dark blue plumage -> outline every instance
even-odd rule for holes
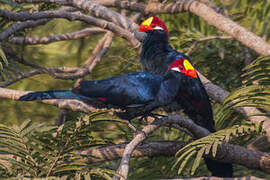
[[[81,81],[79,86],[72,90],[58,90],[35,92],[29,93],[21,97],[19,100],[26,101],[40,100],[47,99],[76,99],[85,101],[89,100],[93,100],[100,101],[105,104],[109,104],[123,108],[130,106],[142,106],[151,102],[154,101],[159,89],[161,83],[163,79],[161,76],[152,74],[145,72],[141,72],[139,73],[135,73],[125,74],[117,76],[103,80],[87,81]]]
[[[147,73],[139,72],[141,73],[133,73],[116,76],[108,79],[103,80],[89,81],[82,81],[79,86],[74,91],[81,95],[88,97],[96,97],[96,98],[100,97],[104,98],[104,103],[116,105],[121,107],[130,106],[134,106],[142,104],[143,105],[155,100],[155,97],[158,92],[160,85],[162,81],[162,77],[158,75]]]
[[[95,106],[94,102],[98,102],[104,105],[111,105],[115,107],[127,110],[127,113],[118,113],[119,117],[129,120],[141,115],[146,115],[156,108],[159,107],[166,107],[173,103],[177,98],[180,87],[182,74],[172,69],[162,76],[145,72],[132,73],[115,76],[107,79],[90,81],[81,81],[78,87],[77,87],[72,90],[58,90],[46,91],[32,92],[23,96],[18,100],[27,101],[50,99],[76,99],[81,100]],[[137,107],[143,107],[138,111]]]
[[[168,39],[168,33],[167,29],[165,25],[159,18],[155,17],[151,17],[140,24],[139,31],[148,33],[144,40],[142,44],[142,49],[140,59],[141,64],[144,71],[154,73],[154,74],[165,75],[167,72],[169,67],[174,64],[176,60],[182,60],[179,67],[179,71],[181,71],[179,81],[179,87],[177,95],[175,100],[178,105],[178,109],[183,109],[185,113],[196,123],[201,126],[207,128],[211,132],[215,132],[214,125],[213,115],[211,105],[206,91],[193,67],[190,63],[189,58],[185,54],[178,52],[172,48],[169,44]],[[205,159],[208,168],[212,173],[213,176],[232,177],[233,172],[232,168],[232,164],[222,163],[209,159]],[[189,72],[188,68],[192,71]]]
[[[168,35],[161,30],[156,31],[147,31],[147,35],[142,44],[142,50],[141,54],[140,59],[141,64],[144,71],[162,75],[166,74],[170,65],[177,59],[185,59],[190,60],[187,56],[182,53],[178,52],[171,47],[168,42]],[[179,92],[180,96],[178,97],[179,107],[183,108],[185,113],[193,120],[198,124],[206,128],[211,132],[215,132],[211,105],[207,94],[199,78],[194,78],[184,75],[183,75],[181,83],[181,92]]]

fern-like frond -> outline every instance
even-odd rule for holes
[[[212,156],[215,157],[217,152],[218,147],[222,142],[223,141],[227,142],[231,140],[232,138],[236,139],[240,137],[242,138],[251,135],[262,133],[262,129],[260,125],[256,125],[249,123],[251,124],[241,125],[236,125],[230,128],[224,129],[211,134],[207,136],[194,141],[182,148],[176,153],[177,159],[173,167],[174,168],[178,166],[179,166],[178,171],[179,175],[183,170],[186,166],[188,161],[189,162],[193,162],[188,164],[192,165],[190,175],[194,175],[204,155],[206,155],[212,153]]]
[[[237,107],[242,107],[246,106],[255,107],[265,110],[269,111],[270,109],[270,80],[269,76],[270,62],[270,56],[266,56],[268,57],[261,57],[257,59],[252,63],[243,69],[246,72],[242,75],[243,79],[243,83],[242,87],[239,88],[230,94],[226,99],[224,103],[226,108]],[[262,114],[267,116],[267,113]]]
[[[94,114],[80,116],[77,121],[68,121],[60,127],[51,126],[33,123],[29,120],[24,122],[18,127],[11,128],[0,124],[0,177],[10,177],[10,175],[18,175],[20,172],[20,176],[37,177],[48,177],[52,176],[63,177],[61,176],[73,177],[79,173],[81,177],[89,175],[89,177],[98,177],[98,179],[111,179],[111,176],[118,175],[113,170],[98,167],[88,164],[85,160],[86,157],[77,153],[79,151],[89,149],[89,148],[108,144],[104,139],[94,137],[91,133],[94,129],[91,125],[91,120],[99,117],[100,113],[92,113]]]

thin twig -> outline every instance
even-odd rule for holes
[[[13,24],[6,29],[0,33],[0,41],[4,41],[10,36],[16,32],[26,28],[35,27],[37,26],[46,24],[46,23],[51,20],[46,18],[43,19],[27,21],[19,23],[17,23]]]
[[[189,56],[194,49],[195,49],[198,44],[198,43],[211,40],[219,39],[223,40],[232,39],[232,37],[230,36],[209,36],[211,37],[206,37],[195,40],[195,42],[193,42],[193,43],[185,54],[188,56]]]
[[[106,30],[99,28],[86,28],[79,31],[74,32],[70,33],[61,34],[48,36],[49,37],[13,37],[8,40],[8,42],[15,44],[26,45],[28,44],[32,45],[39,44],[48,44],[54,42],[60,41],[71,40],[77,39],[89,36],[94,34],[107,32],[106,31]]]

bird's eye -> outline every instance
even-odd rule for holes
[[[157,25],[152,24],[151,27],[153,27],[153,28]]]
[[[183,70],[183,67],[181,66],[178,67],[180,68],[178,69]]]

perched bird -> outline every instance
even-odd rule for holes
[[[71,90],[58,90],[44,91],[32,92],[20,97],[20,101],[28,101],[50,99],[77,99],[86,102],[99,102],[105,106],[107,105],[111,105],[118,108],[126,109],[130,107],[135,107],[144,106],[154,101],[158,92],[163,79],[163,77],[159,75],[155,75],[150,73],[144,72],[139,72],[137,73],[132,73],[115,76],[107,79],[101,80],[85,81],[81,81],[77,87]]]
[[[162,76],[145,72],[130,73],[116,76],[103,80],[85,81],[81,81],[79,85],[72,90],[57,90],[33,92],[27,94],[20,97],[19,100],[24,101],[28,101],[50,99],[76,99],[81,100],[92,105],[91,102],[99,102],[105,106],[109,105],[126,110],[128,112],[121,114],[120,112],[118,115],[130,121],[132,119],[137,116],[148,115],[153,110],[158,107],[166,106],[174,101],[178,95],[179,86],[182,76],[179,72],[178,63],[174,63],[164,77]],[[139,107],[143,107],[141,111],[136,110]],[[133,113],[128,117],[129,111]]]
[[[143,71],[161,75],[165,75],[170,67],[175,66],[176,61],[179,65],[179,70],[182,75],[182,78],[180,78],[180,82],[178,95],[176,100],[179,105],[190,118],[197,124],[207,129],[211,132],[215,132],[214,125],[213,115],[211,105],[206,91],[199,78],[197,73],[195,69],[190,62],[189,58],[186,55],[175,50],[169,45],[168,37],[169,37],[168,31],[166,26],[159,18],[155,17],[150,17],[142,22],[138,30],[140,32],[146,32],[146,36],[142,43],[142,49],[140,57],[140,61],[142,66]],[[209,169],[214,176],[227,177],[232,177],[233,170],[231,164],[217,162],[210,159],[206,159],[206,163]]]

